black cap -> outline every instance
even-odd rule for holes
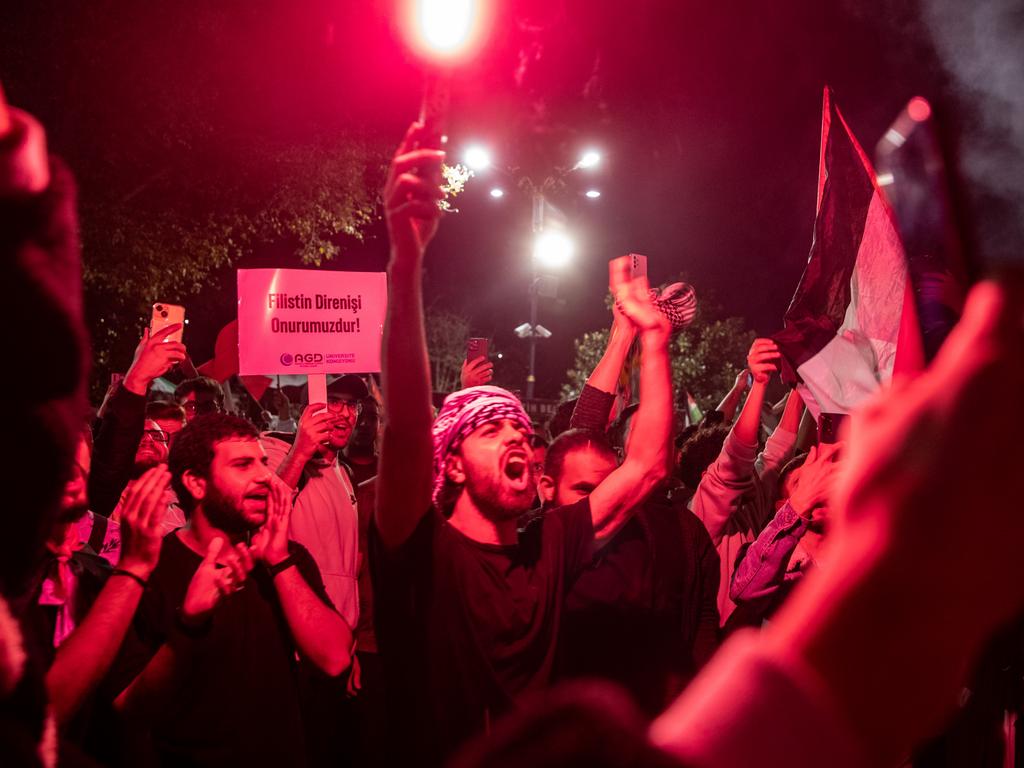
[[[332,397],[349,396],[356,400],[363,400],[369,396],[369,390],[361,377],[353,374],[345,374],[327,385],[327,394],[329,398]]]

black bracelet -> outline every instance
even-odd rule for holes
[[[124,569],[118,568],[113,568],[110,574],[111,577],[116,576],[124,576],[133,580],[144,590],[147,588],[148,584],[147,580],[134,573]]]
[[[272,579],[281,572],[297,564],[297,560],[294,555],[289,555],[288,557],[274,565],[267,565],[267,569]]]

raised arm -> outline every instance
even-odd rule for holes
[[[703,522],[716,546],[721,542],[744,494],[754,485],[754,471],[762,407],[769,378],[776,369],[779,352],[770,339],[756,339],[748,354],[748,368],[753,376],[753,381],[741,412],[726,439],[719,457],[711,464],[703,477],[691,502],[691,509]]]
[[[136,452],[143,435],[146,397],[152,382],[186,357],[186,349],[183,343],[167,341],[167,337],[181,329],[181,324],[173,324],[162,329],[151,337],[147,328],[137,346],[132,363],[123,381],[106,402],[96,437],[88,491],[90,508],[93,512],[109,517],[119,501],[120,497],[131,477]]]
[[[633,324],[616,305],[613,309],[614,320],[609,335],[605,351],[586,383],[571,417],[570,428],[579,429],[586,429],[604,432],[608,425],[608,418],[612,408],[622,369],[637,332]]]
[[[597,541],[607,540],[619,530],[636,508],[668,474],[669,444],[672,427],[672,401],[668,343],[670,336],[670,323],[654,306],[650,300],[646,278],[626,279],[626,262],[624,257],[610,263],[612,289],[621,310],[639,332],[641,350],[640,405],[635,417],[624,462],[596,487],[589,498],[595,534]]]
[[[375,523],[384,546],[396,547],[407,539],[430,506],[432,480],[431,383],[424,325],[421,279],[424,251],[436,230],[441,213],[436,203],[442,196],[439,184],[443,151],[417,148],[424,133],[423,126],[417,123],[412,125],[391,164],[385,189],[385,209],[391,248],[389,266],[389,293],[382,352],[383,401],[386,418],[382,438]]]
[[[76,714],[84,700],[93,692],[110,669],[132,620],[143,592],[145,582],[157,564],[161,543],[160,515],[164,508],[163,494],[171,477],[165,467],[157,467],[148,471],[133,484],[126,495],[121,518],[122,552],[118,567],[110,576],[84,619],[58,649],[45,680],[51,704],[58,723],[65,724]]]
[[[745,368],[738,373],[733,386],[727,394],[719,404],[716,409],[723,414],[725,423],[731,423],[735,416],[741,397],[748,387],[748,379],[750,372]]]

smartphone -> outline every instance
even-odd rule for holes
[[[752,373],[748,372],[747,375],[746,381],[746,385],[748,389],[752,387],[753,381],[753,377]]]
[[[629,265],[631,279],[639,277],[645,277],[648,275],[647,268],[647,258],[645,255],[630,253],[628,255],[630,260]]]
[[[440,149],[447,141],[446,130],[451,98],[451,87],[449,74],[435,73],[427,77],[425,84],[419,119],[424,127],[424,135],[418,148]]]
[[[160,330],[170,325],[181,324],[181,328],[166,337],[163,342],[182,342],[185,318],[185,307],[178,305],[157,303],[152,306],[152,316],[149,331],[151,337]]]
[[[489,339],[480,337],[472,337],[467,340],[466,347],[466,361],[471,362],[481,357],[486,358],[488,355]]]
[[[847,417],[847,414],[837,413],[823,413],[820,414],[818,422],[818,444],[833,444],[838,442],[840,427]]]

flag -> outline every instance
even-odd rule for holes
[[[197,370],[201,374],[222,382],[239,373],[238,330],[238,320],[234,319],[222,328],[218,334],[215,343],[213,359],[199,366]],[[257,403],[272,383],[271,377],[259,375],[247,375],[239,377],[247,390]]]
[[[812,413],[848,413],[891,378],[903,327],[904,336],[914,333],[914,323],[902,323],[904,303],[908,303],[908,269],[893,213],[879,187],[871,164],[837,108],[829,87],[824,90],[817,202],[813,241],[808,262],[785,316],[784,329],[773,337],[784,357],[783,374],[788,383],[799,383],[798,390]]]

